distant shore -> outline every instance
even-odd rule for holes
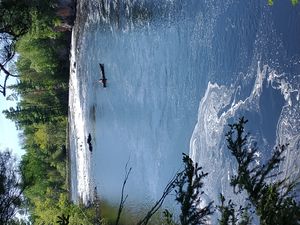
[[[66,154],[66,182],[68,194],[68,200],[72,202],[72,191],[71,162],[72,164],[71,159],[70,138],[70,106],[68,106],[68,112],[66,130],[66,140],[65,144]],[[70,7],[70,10],[72,10],[72,13],[71,20],[67,20],[67,21],[72,27],[70,31],[70,37],[68,49],[69,51],[69,76],[70,78],[72,71],[71,73],[72,68],[71,61],[72,41],[72,34],[74,31],[74,27],[76,23],[77,14],[77,8],[78,4],[77,0],[60,0],[62,6]]]

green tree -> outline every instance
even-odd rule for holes
[[[41,123],[45,123],[48,122],[53,121],[54,116],[60,114],[59,111],[49,107],[45,108],[40,107],[36,106],[21,107],[17,106],[16,108],[10,107],[9,110],[4,110],[3,113],[5,114],[6,118],[10,119],[15,122],[16,122],[17,128],[21,129],[25,126]]]
[[[4,33],[9,35],[14,39],[16,39],[28,32],[29,28],[30,28],[31,20],[29,6],[27,3],[29,1],[21,0],[2,0],[0,3],[0,34]]]
[[[0,3],[0,68],[1,76],[4,76],[3,82],[0,86],[0,92],[6,97],[6,85],[8,78],[17,76],[11,72],[9,67],[9,62],[14,58],[16,41],[22,36],[27,33],[30,27],[31,22],[28,5],[25,0],[2,0]]]
[[[17,77],[14,70],[12,68],[15,63],[14,58],[16,51],[16,47],[20,41],[24,43],[27,48],[23,50],[23,54],[29,54],[30,59],[32,59],[32,68],[36,68],[36,71],[47,70],[47,73],[55,73],[54,67],[58,68],[59,66],[63,69],[65,64],[59,65],[56,65],[58,56],[53,57],[53,47],[48,46],[55,46],[57,52],[65,58],[67,58],[68,50],[64,45],[62,48],[61,42],[67,35],[54,31],[55,26],[59,23],[60,20],[56,14],[59,7],[59,1],[55,0],[46,1],[42,0],[2,0],[0,3],[0,71],[3,78],[3,82],[0,86],[0,92],[6,97],[7,89],[6,91],[7,80],[11,77]],[[31,41],[31,45],[27,43]]]
[[[24,189],[22,187],[21,181],[18,174],[18,170],[16,160],[9,151],[0,152],[0,224],[7,224],[11,223],[14,219],[15,214],[17,210],[21,206],[22,202],[22,193]]]
[[[187,155],[183,153],[184,170],[178,174],[178,176],[174,184],[175,190],[175,196],[176,196],[175,200],[180,204],[181,208],[180,219],[181,225],[191,225],[206,224],[209,215],[213,214],[212,207],[213,202],[208,203],[208,205],[204,207],[199,207],[202,201],[201,196],[204,192],[202,191],[203,183],[203,179],[209,174],[203,172],[201,167],[198,166],[198,164],[193,162],[191,158]]]
[[[55,42],[53,41],[49,38],[34,38],[29,34],[28,34],[22,38],[18,43],[18,47],[17,45],[18,51],[22,52],[22,57],[24,57],[30,60],[30,68],[34,69],[36,72],[51,75],[56,72],[57,69],[58,71],[58,61],[55,54],[56,49]]]
[[[9,87],[13,94],[9,96],[20,100],[17,107],[5,110],[5,116],[15,122],[18,128],[22,130],[22,137],[23,147],[26,151],[21,163],[22,175],[24,182],[24,194],[29,205],[33,223],[56,223],[59,212],[72,216],[70,224],[88,224],[82,217],[82,209],[68,202],[68,185],[66,169],[66,133],[68,106],[69,48],[70,34],[57,32],[53,29],[58,21],[57,14],[61,1],[53,0],[1,0],[0,5],[0,64],[1,76],[5,76],[4,82],[0,86],[0,92],[5,96]],[[18,83],[7,87],[6,82],[12,76],[18,77]],[[18,54],[18,62],[13,61],[16,50]]]
[[[249,211],[250,206],[248,205],[245,207],[240,206],[237,210],[235,205],[231,199],[227,203],[225,198],[221,193],[220,196],[221,205],[217,206],[217,208],[221,214],[221,216],[219,220],[219,224],[222,225],[250,225],[251,223],[251,217]]]
[[[141,225],[147,225],[151,218],[161,207],[166,197],[174,191],[175,191],[175,200],[180,206],[180,213],[179,217],[181,225],[195,225],[206,224],[208,221],[208,216],[213,214],[213,202],[208,203],[206,206],[200,207],[200,203],[203,203],[201,198],[204,193],[202,190],[203,184],[203,178],[209,174],[203,172],[201,167],[198,166],[198,164],[193,162],[191,158],[187,155],[183,153],[183,157],[184,169],[176,174],[169,182],[166,186],[162,195],[162,196],[155,204],[147,213],[145,217],[136,224]],[[172,215],[168,210],[164,210],[163,215],[164,213],[165,222],[168,224],[176,224],[173,220]]]
[[[291,181],[287,178],[283,179],[275,179],[275,181],[269,179],[277,176],[278,172],[279,163],[284,160],[284,155],[287,145],[280,145],[276,147],[270,159],[266,163],[261,165],[255,163],[255,156],[258,151],[257,147],[248,145],[248,134],[244,134],[244,130],[247,119],[246,121],[243,116],[238,123],[229,125],[230,129],[226,135],[228,146],[228,148],[237,161],[238,167],[237,175],[233,176],[231,179],[231,184],[237,192],[246,191],[248,195],[248,199],[252,205],[253,205],[260,220],[260,225],[272,225],[276,224],[293,225],[300,225],[300,205],[296,201],[293,191],[298,181]]]

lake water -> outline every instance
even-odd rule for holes
[[[165,185],[181,166],[182,151],[187,153],[209,173],[205,183],[206,201],[217,200],[220,192],[233,197],[232,189],[229,185],[229,178],[235,171],[236,164],[227,149],[224,134],[228,128],[227,124],[236,121],[242,115],[249,119],[248,130],[258,143],[260,150],[258,161],[263,162],[277,143],[290,143],[286,156],[286,161],[280,166],[286,174],[299,175],[300,157],[298,153],[300,142],[300,41],[300,6],[292,7],[288,1],[276,1],[273,7],[268,6],[266,0],[256,1],[220,0],[115,0],[83,0],[78,2],[77,18],[73,33],[71,59],[70,90],[70,136],[72,188],[72,199],[82,198],[86,202],[92,199],[95,187],[101,198],[114,202],[118,201],[127,163],[132,169],[126,188],[129,197],[128,204],[157,199]],[[98,82],[100,75],[99,63],[103,63],[108,81],[106,89]],[[93,152],[89,151],[87,137],[90,132],[92,138]]]

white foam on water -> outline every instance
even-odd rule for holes
[[[69,122],[70,130],[69,137],[71,156],[71,168],[73,164],[73,167],[71,173],[72,192],[72,197],[75,202],[80,199],[86,204],[90,198],[91,183],[90,178],[90,155],[87,144],[86,139],[87,135],[86,128],[86,119],[84,105],[86,95],[83,93],[81,96],[82,86],[82,74],[78,74],[78,69],[76,65],[76,54],[78,54],[78,46],[75,45],[76,36],[73,30],[72,36],[71,51],[70,61],[71,65],[70,71],[69,92]]]
[[[260,111],[259,101],[263,91],[264,83],[266,83],[274,89],[279,91],[284,98],[285,103],[278,121],[277,130],[277,139],[276,143],[290,143],[286,155],[286,159],[282,164],[281,169],[287,174],[299,175],[299,164],[300,158],[297,149],[299,149],[300,137],[299,127],[300,123],[299,96],[299,82],[289,83],[284,73],[279,75],[267,65],[261,66],[258,62],[256,78],[249,96],[241,100],[236,99],[236,93],[241,87],[232,85],[229,87],[222,85],[208,83],[204,97],[201,99],[198,112],[198,120],[192,135],[190,142],[190,157],[201,166],[203,166],[205,172],[209,173],[205,183],[205,192],[210,199],[218,203],[218,197],[220,193],[240,203],[244,201],[243,197],[238,197],[234,195],[230,186],[230,178],[236,171],[236,163],[227,149],[224,136],[229,120],[238,116],[241,111],[258,112]]]
[[[228,193],[233,196],[229,183],[230,176],[234,174],[236,166],[229,152],[225,151],[224,134],[229,119],[233,118],[242,110],[260,112],[259,103],[263,88],[265,83],[282,94],[286,103],[282,110],[277,129],[277,142],[288,141],[291,143],[289,148],[294,149],[299,143],[299,132],[296,127],[299,127],[299,82],[292,82],[287,79],[285,74],[279,74],[266,65],[262,66],[258,63],[257,70],[251,90],[247,96],[243,98],[239,97],[239,92],[243,91],[241,86],[234,84],[230,86],[226,86],[215,83],[209,83],[205,94],[200,103],[198,113],[198,121],[196,125],[190,141],[190,155],[192,159],[200,164],[209,175],[205,184],[207,195],[207,202],[217,199],[219,193]],[[87,86],[84,79],[88,80],[92,78],[85,77],[74,63],[78,57],[79,52],[77,50],[79,46],[75,46],[75,34],[73,33],[72,40],[70,90],[70,124],[71,129],[70,136],[71,150],[74,154],[76,171],[74,175],[74,188],[75,194],[81,197],[86,203],[89,199],[92,188],[91,182],[90,161],[90,155],[86,141],[86,137],[89,131],[87,127],[89,122],[86,110],[90,103],[86,93]],[[207,1],[213,14],[209,18],[211,21],[204,23],[206,18],[201,14],[198,17],[199,22],[195,29],[192,47],[201,40],[199,47],[208,45],[212,47],[211,43],[214,36],[214,28],[217,19],[220,14],[225,11],[224,6],[220,7],[213,2]],[[87,3],[87,8],[92,9],[88,15],[87,22],[84,27],[92,26],[100,21],[104,23],[111,24],[110,29],[115,28],[114,24],[117,24],[114,10],[115,4],[110,4],[108,0],[101,1],[83,1]],[[158,176],[153,176],[153,174],[158,174],[159,162],[152,168],[147,168],[147,173],[146,177],[149,178],[149,188],[154,192],[158,182]],[[295,165],[294,161],[300,157],[288,150],[287,163],[286,168],[293,168],[289,165]],[[125,33],[132,25],[131,16],[123,27]],[[147,156],[142,151],[138,151],[136,158],[140,159]],[[128,6],[126,13],[129,14],[129,9],[135,1],[124,1]],[[144,89],[140,89],[143,94],[136,96],[143,102],[144,100]],[[86,43],[85,37],[83,35],[81,43]],[[227,8],[231,1],[227,1],[225,5]],[[175,132],[171,130],[167,133],[171,135]],[[246,77],[251,78],[252,74]],[[261,49],[257,47],[254,49]]]
[[[300,75],[294,76],[291,83],[283,74],[279,74],[273,70],[268,78],[268,83],[273,88],[280,91],[285,100],[285,104],[282,109],[280,117],[278,121],[276,133],[276,144],[289,144],[285,153],[285,161],[282,162],[280,170],[283,171],[282,177],[286,178],[288,177],[293,180],[298,178],[300,173],[300,163],[299,154],[298,150],[300,149],[300,104],[299,100],[300,86]]]

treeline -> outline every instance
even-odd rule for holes
[[[18,99],[17,106],[3,111],[6,117],[14,121],[17,127],[21,131],[22,146],[26,152],[22,158],[20,166],[25,199],[24,206],[28,207],[31,221],[35,224],[56,224],[57,216],[64,213],[72,216],[73,224],[88,224],[87,219],[89,211],[71,204],[68,198],[69,194],[68,182],[66,178],[67,171],[66,164],[66,136],[68,109],[69,52],[71,32],[62,26],[68,16],[66,12],[73,6],[61,6],[60,1],[50,0],[37,0],[33,1],[21,0],[6,0],[0,2],[2,17],[0,29],[2,37],[6,37],[7,47],[1,50],[1,59],[17,52],[16,56],[15,70],[10,67],[8,72],[5,61],[1,62],[10,75],[18,76],[18,83],[13,85],[3,87],[8,90],[4,94],[11,93],[8,98]],[[64,15],[59,15],[62,9]]]
[[[19,80],[17,84],[8,86],[20,100],[19,101],[16,108],[11,108],[4,111],[5,116],[14,121],[18,129],[22,130],[22,146],[27,153],[22,157],[21,166],[22,177],[25,187],[24,193],[27,201],[32,222],[39,224],[45,221],[55,223],[57,212],[53,212],[67,202],[66,167],[66,151],[65,147],[68,105],[68,86],[69,64],[68,55],[70,42],[68,33],[57,33],[52,30],[52,21],[55,15],[46,17],[39,17],[38,13],[33,10],[29,32],[19,38],[16,44],[16,50],[19,55],[16,65]],[[54,213],[55,217],[51,218]]]

